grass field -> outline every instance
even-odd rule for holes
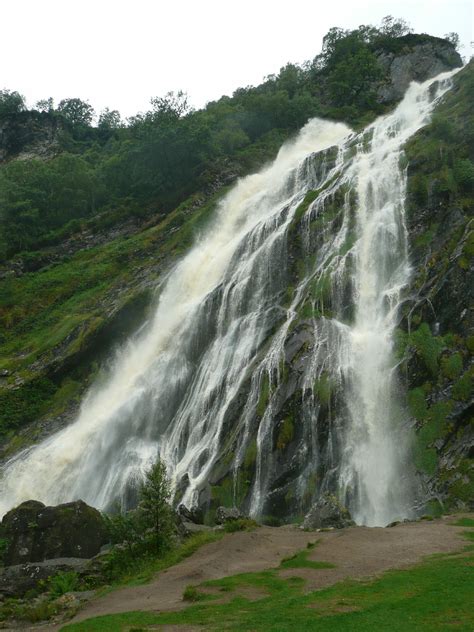
[[[474,629],[474,529],[474,519],[461,519],[457,525],[472,528],[464,533],[472,543],[461,553],[432,556],[413,568],[388,572],[379,578],[365,581],[344,581],[326,589],[305,594],[304,580],[299,577],[281,578],[278,573],[281,568],[313,568],[316,573],[319,566],[311,566],[304,551],[289,560],[284,560],[279,569],[233,576],[203,584],[201,589],[206,596],[205,601],[191,606],[182,611],[159,614],[148,612],[135,612],[101,617],[62,627],[67,632],[109,632],[146,630],[149,626],[180,624],[203,626],[204,630],[226,630],[244,632],[285,632],[289,630],[315,632],[372,632],[381,630],[394,632],[451,630],[470,632]],[[253,600],[237,594],[243,589],[265,596]],[[231,598],[223,603],[212,603],[212,599],[223,597]],[[214,595],[209,596],[208,591],[213,589]]]

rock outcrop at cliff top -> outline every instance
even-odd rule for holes
[[[58,117],[46,112],[26,111],[17,113],[6,118],[0,122],[0,164],[14,157],[21,160],[30,159],[49,159],[61,151],[58,137],[64,129],[64,122]]]
[[[377,91],[378,101],[382,103],[391,103],[401,99],[412,81],[422,82],[443,72],[462,66],[462,59],[451,44],[445,40],[437,38],[432,38],[425,43],[409,44],[415,36],[409,35],[398,39],[401,41],[406,40],[406,46],[400,50],[394,51],[381,50],[377,54],[377,58],[385,73],[387,78]]]
[[[29,500],[8,512],[3,518],[0,528],[0,534],[8,543],[4,558],[5,565],[14,565],[60,558],[91,558],[99,552],[101,547],[107,540],[104,521],[99,511],[89,506],[81,500],[60,505],[47,507],[41,502]]]

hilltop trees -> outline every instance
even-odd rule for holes
[[[0,91],[0,118],[2,118],[25,110],[26,109],[24,97],[17,92],[5,89]]]
[[[302,65],[287,64],[275,75],[269,75],[261,85],[238,88],[231,97],[225,96],[196,111],[191,108],[186,93],[179,91],[152,98],[149,110],[123,122],[119,112],[107,108],[99,114],[97,128],[92,125],[94,114],[93,106],[78,98],[63,99],[55,109],[52,99],[40,100],[35,109],[48,115],[35,120],[47,121],[50,128],[58,130],[56,144],[47,161],[30,160],[16,167],[7,163],[0,171],[0,232],[4,235],[0,259],[60,239],[64,231],[99,212],[113,224],[114,213],[122,219],[126,209],[135,214],[168,213],[193,192],[211,189],[217,176],[224,171],[235,174],[247,171],[272,155],[282,142],[314,116],[334,118],[354,125],[383,111],[376,97],[377,84],[384,76],[376,54],[381,50],[398,51],[414,43],[432,40],[428,35],[412,36],[406,22],[386,15],[380,27],[362,25],[352,31],[334,27],[324,37],[322,51],[315,59]],[[12,116],[16,120],[26,116],[24,99],[20,94],[3,89],[0,93],[0,117]],[[452,33],[447,37],[454,42]]]
[[[78,98],[71,98],[60,101],[57,110],[72,126],[87,126],[91,125],[94,115],[94,110],[90,104]]]
[[[99,115],[98,124],[98,128],[101,130],[105,130],[109,131],[118,129],[124,126],[123,121],[122,123],[120,112],[117,110],[110,110],[109,108],[105,108]]]

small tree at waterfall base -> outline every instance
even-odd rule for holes
[[[170,503],[171,493],[170,484],[166,474],[166,469],[164,465],[161,461],[157,461],[146,474],[146,478],[140,489],[140,499],[139,508],[140,516],[143,526],[150,535],[155,549],[160,552],[170,546],[174,531],[174,513]]]

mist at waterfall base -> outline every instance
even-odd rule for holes
[[[435,103],[450,86],[451,71],[422,84],[413,83],[396,109],[356,135],[345,124],[312,119],[293,141],[283,146],[274,162],[259,173],[241,179],[220,203],[213,220],[189,252],[172,270],[162,288],[152,320],[119,351],[106,382],[92,388],[83,402],[77,419],[70,426],[14,456],[2,468],[0,484],[0,514],[30,497],[52,505],[79,498],[103,510],[118,502],[125,508],[134,502],[137,485],[158,455],[166,463],[174,488],[183,487],[183,503],[195,504],[230,434],[235,445],[232,468],[236,480],[250,441],[256,445],[255,473],[247,496],[247,509],[255,518],[264,514],[267,493],[276,467],[273,440],[278,398],[284,384],[285,347],[304,303],[312,309],[309,321],[313,337],[311,357],[302,369],[300,407],[302,467],[295,485],[302,499],[316,470],[325,470],[311,499],[326,491],[338,494],[358,523],[376,527],[412,515],[417,493],[416,475],[410,464],[409,419],[400,400],[392,341],[401,302],[411,276],[404,214],[406,171],[403,162],[403,143],[427,122]],[[336,404],[323,421],[314,383],[330,382]],[[290,264],[290,236],[296,225],[304,258],[295,281]],[[319,192],[300,218],[301,204],[309,190]],[[256,413],[264,383],[269,394],[264,413]],[[245,382],[249,384],[245,404],[236,410],[235,402]]]

